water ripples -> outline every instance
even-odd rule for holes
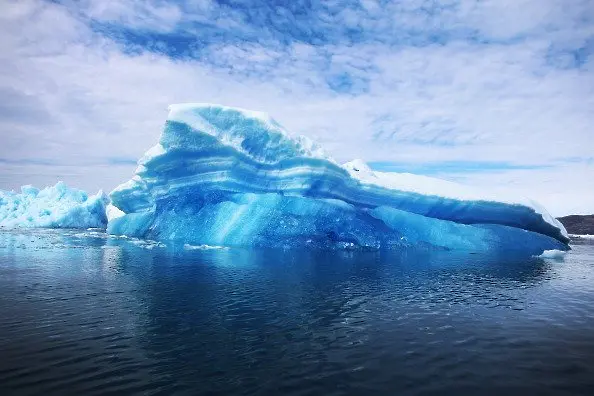
[[[470,393],[519,392],[545,394],[587,394],[594,382],[594,244],[581,243],[560,262],[535,259],[520,262],[440,252],[376,254],[229,250],[145,249],[123,240],[112,240],[101,234],[81,237],[70,232],[30,231],[17,234],[0,232],[0,394],[102,394],[209,394],[273,394],[304,395]]]

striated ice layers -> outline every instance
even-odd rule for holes
[[[170,105],[170,112],[158,144],[150,149],[140,161],[134,177],[114,190],[110,196],[113,204],[107,232],[162,241],[177,241],[192,245],[332,248],[377,249],[411,246],[479,251],[500,250],[515,250],[537,255],[552,249],[567,250],[568,236],[563,226],[535,203],[496,198],[449,182],[416,175],[374,172],[361,160],[338,165],[307,139],[290,137],[282,127],[264,113],[206,104]]]
[[[13,228],[102,228],[107,226],[106,208],[109,198],[101,191],[92,197],[83,191],[67,187],[63,182],[59,182],[54,186],[40,190],[31,186],[21,186],[21,193],[0,191],[0,227]]]

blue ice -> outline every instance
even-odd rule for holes
[[[446,181],[416,175],[373,171],[360,159],[341,165],[326,155],[322,149],[304,137],[291,137],[283,127],[264,113],[207,104],[172,105],[160,141],[141,158],[133,178],[115,189],[110,196],[113,205],[107,230],[113,234],[199,245],[249,246],[254,247],[310,247],[326,249],[382,249],[415,247],[477,251],[519,251],[533,255],[548,250],[567,250],[569,238],[563,226],[534,201],[490,194]]]
[[[84,191],[69,187],[61,181],[54,186],[48,187],[41,190],[29,185],[21,187],[21,192],[7,191],[0,191],[0,226],[6,228],[105,228],[107,224],[106,209],[109,199],[103,192],[90,196]]]

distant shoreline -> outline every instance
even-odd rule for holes
[[[557,218],[565,227],[568,233],[576,236],[585,235],[594,235],[594,214],[590,215],[571,215]]]

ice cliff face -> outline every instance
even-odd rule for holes
[[[160,141],[141,158],[134,177],[114,190],[110,196],[114,207],[108,227],[109,233],[195,244],[241,246],[343,248],[367,248],[376,249],[409,246],[477,250],[518,249],[534,255],[552,249],[567,249],[568,236],[562,225],[534,203],[497,198],[448,182],[416,175],[374,172],[363,161],[357,160],[341,166],[326,156],[321,149],[305,138],[293,138],[277,123],[265,114],[238,109],[204,104],[172,105]]]
[[[22,186],[21,193],[0,191],[0,227],[9,228],[17,228],[21,227],[34,228],[102,228],[107,226],[106,206],[109,201],[108,197],[102,192],[90,197],[83,191],[67,187],[64,183],[59,182],[54,186],[39,190],[31,186]]]

